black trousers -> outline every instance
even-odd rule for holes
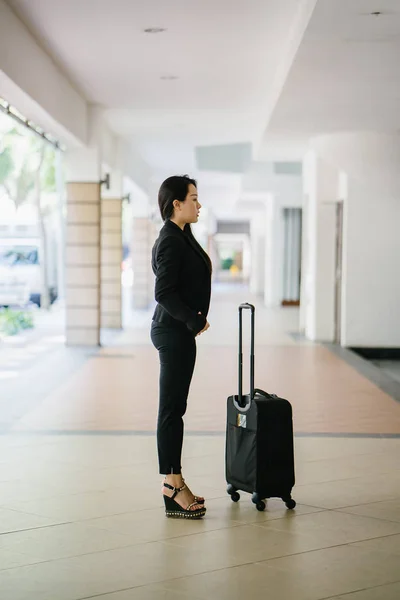
[[[160,365],[159,396],[159,407],[157,429],[157,439],[160,474],[181,474],[181,458],[184,428],[183,419],[187,406],[187,399],[196,359],[196,342],[192,333],[185,328],[177,329],[153,321],[151,328],[151,341],[159,353]]]

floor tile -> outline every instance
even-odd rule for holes
[[[391,584],[385,585],[368,589],[365,589],[342,596],[343,595],[332,597],[325,600],[398,600],[400,597],[400,582]]]
[[[149,586],[143,586],[135,588],[131,588],[125,591],[115,592],[101,596],[98,600],[188,600],[187,594],[168,590],[160,586],[151,585]],[[197,595],[191,594],[190,599],[195,600],[199,598]]]
[[[86,526],[122,533],[129,536],[133,545],[146,542],[167,540],[171,538],[178,538],[182,536],[188,536],[199,533],[237,526],[241,524],[234,520],[231,513],[223,506],[216,505],[214,501],[207,501],[207,518],[197,521],[188,521],[166,518],[164,509],[160,508],[140,511],[85,521]]]
[[[42,562],[40,558],[36,555],[32,556],[28,556],[17,552],[11,552],[2,548],[2,541],[0,538],[0,571],[11,569],[18,567],[34,564]]]
[[[268,598],[278,598],[284,600],[316,600],[299,593],[295,585],[287,574],[271,568],[263,564],[249,564],[228,569],[215,570],[211,572],[189,577],[185,577],[167,582],[163,584],[166,589],[183,594],[188,598],[193,596],[202,600],[243,600],[243,598],[251,598],[251,600],[264,600]]]
[[[349,513],[372,517],[384,520],[395,521],[400,523],[400,498],[392,501],[383,501],[370,504],[366,504],[339,509],[341,511]]]
[[[356,541],[389,536],[400,533],[400,523],[396,523],[347,513],[331,511],[325,511],[312,514],[298,516],[296,519],[287,520],[283,519],[270,521],[258,524],[259,527],[269,531],[278,531],[292,534],[293,535],[303,535],[315,538],[321,542],[321,547],[331,545],[348,544]]]
[[[32,480],[20,479],[21,480],[1,482],[0,487],[0,506],[16,502],[40,501],[42,499],[55,497],[59,495],[57,489],[52,485],[50,481],[46,480],[40,483],[37,481]]]
[[[332,482],[308,485],[297,485],[293,493],[296,501],[307,505],[316,506],[323,508],[334,509],[373,503],[379,501],[394,500],[400,497],[400,471],[392,471],[389,475],[348,479]]]
[[[377,552],[372,551],[352,545],[353,546],[341,546],[274,560],[269,562],[268,566],[281,570],[302,588],[310,590],[311,594],[310,599],[327,597],[361,589],[398,581],[398,568],[399,564],[397,556],[381,555]]]
[[[400,535],[394,535],[375,539],[366,540],[352,545],[369,550],[380,552],[400,557]]]
[[[176,590],[190,597],[191,593],[196,593],[204,600],[215,598],[219,600],[239,600],[246,597],[258,600],[268,597],[286,600],[321,600],[335,595],[344,594],[367,587],[387,584],[398,580],[398,557],[391,557],[386,561],[381,561],[376,553],[349,546],[340,546],[332,548],[298,554],[265,562],[216,571],[163,583],[164,586],[172,591]]]
[[[304,533],[300,534],[287,531],[277,531],[260,526],[243,525],[228,529],[202,533],[197,535],[170,539],[167,543],[188,550],[194,547],[202,554],[215,557],[216,561],[220,556],[225,556],[234,565],[259,562],[275,558],[327,547],[329,543],[323,536]]]
[[[348,455],[343,457],[332,459],[305,461],[297,460],[296,471],[296,479],[297,485],[303,485],[336,481],[340,481],[346,479],[356,479],[364,477],[379,476],[383,474],[398,470],[400,463],[400,455],[396,454],[381,453],[375,454]]]
[[[133,587],[163,583],[171,579],[209,571],[213,569],[224,568],[237,564],[235,560],[225,553],[219,556],[217,554],[207,555],[198,552],[196,546],[186,549],[165,543],[155,542],[114,550],[65,559],[52,562],[53,567],[52,576],[59,571],[68,573],[69,580],[79,598],[91,595],[127,589]]]
[[[396,456],[400,458],[400,439],[384,439],[365,437],[325,437],[318,436],[314,437],[295,437],[295,455],[298,461],[303,462],[309,462],[334,459],[360,457],[365,456],[373,461],[377,456],[391,457]]]
[[[150,507],[161,506],[161,495],[153,493],[146,493],[146,489],[142,487],[142,494],[138,495],[136,490],[117,490],[117,489],[65,496],[28,502],[15,502],[6,507],[17,510],[55,519],[60,519],[66,521],[82,520],[87,519],[124,513],[134,510],[143,510]]]
[[[0,509],[0,534],[9,533],[16,531],[20,531],[32,529],[39,527],[45,527],[60,524],[60,520],[43,517],[32,514],[27,514],[22,512],[1,508]]]
[[[57,561],[51,561],[35,565],[0,571],[0,597],[9,600],[77,600],[85,595],[81,593],[83,589],[89,594],[96,591],[98,587],[92,586],[89,580],[83,588],[82,583],[82,573],[69,569]]]
[[[38,558],[42,560],[55,560],[60,558],[71,557],[123,547],[131,545],[131,537],[122,533],[117,533],[89,527],[76,523],[67,524],[4,535],[0,537],[0,546],[3,550],[16,552]]]

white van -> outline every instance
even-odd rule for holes
[[[41,280],[39,260],[39,240],[36,238],[4,238],[0,240],[0,306],[26,306],[30,301],[40,306],[41,296]],[[50,280],[49,285],[50,299],[52,303],[57,298],[57,287],[56,282]]]

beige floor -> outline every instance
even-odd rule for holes
[[[223,464],[224,440],[219,436],[188,436],[185,441],[184,466],[194,490],[207,496],[208,514],[202,522],[184,522],[168,520],[164,517],[159,490],[154,440],[152,436],[10,436],[1,438],[0,492],[0,597],[4,600],[76,600],[99,595],[109,600],[193,598],[204,599],[274,598],[285,600],[315,600],[348,594],[349,599],[399,600],[400,594],[400,442],[396,439],[296,438],[297,484],[293,494],[299,503],[293,513],[288,513],[280,501],[270,501],[265,513],[257,512],[246,494],[234,505],[225,493]]]
[[[194,492],[206,495],[208,511],[202,522],[181,522],[166,519],[163,512],[154,435],[154,390],[147,376],[156,363],[147,336],[148,315],[138,315],[131,329],[86,363],[37,406],[31,408],[7,435],[0,436],[0,600],[79,600],[96,597],[107,600],[238,600],[243,598],[281,600],[400,600],[400,438],[366,437],[372,433],[399,433],[400,406],[323,347],[295,342],[289,333],[296,330],[297,311],[259,311],[257,355],[267,360],[258,367],[258,379],[279,392],[285,391],[293,402],[298,431],[311,434],[296,437],[296,510],[289,513],[280,501],[271,500],[265,513],[257,512],[246,493],[236,505],[225,494],[223,421],[225,397],[215,410],[216,397],[235,386],[235,369],[229,366],[235,355],[235,301],[222,296],[216,297],[211,317],[212,331],[200,340],[198,370],[192,393],[184,451],[183,469]],[[211,390],[215,392],[203,411],[195,407]],[[311,435],[322,427],[342,437]],[[353,429],[361,409],[362,431]],[[223,385],[216,380],[220,371]]]

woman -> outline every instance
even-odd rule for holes
[[[183,440],[183,416],[186,411],[188,394],[196,357],[196,337],[209,329],[207,318],[211,292],[211,260],[195,239],[189,225],[198,221],[201,206],[198,200],[196,181],[185,175],[167,178],[160,187],[158,199],[161,215],[165,223],[153,248],[152,255],[152,267],[156,277],[155,290],[156,307],[151,328],[151,339],[160,357],[160,387],[157,437],[160,473],[164,475],[163,494],[167,517],[202,518],[205,514],[204,498],[195,496],[185,484],[181,468],[181,456]]]

